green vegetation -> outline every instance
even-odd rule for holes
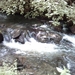
[[[9,15],[10,14],[20,13],[20,14],[25,16],[27,18],[34,18],[39,16],[44,17],[45,17],[49,18],[57,23],[57,21],[62,20],[63,20],[64,15],[66,15],[66,18],[69,19],[71,19],[75,24],[75,5],[73,1],[73,0],[72,1],[69,5],[68,1],[70,0],[0,0],[0,10],[1,12],[5,12]]]
[[[3,66],[0,66],[0,75],[30,75],[24,72],[27,72],[24,70],[20,71],[22,72],[17,71],[17,62],[16,61],[11,65],[7,63],[4,63],[3,61]],[[57,71],[61,74],[59,75],[71,75],[69,70],[67,68],[63,67],[63,69],[57,67],[57,69],[56,67]],[[54,74],[56,75],[56,73]],[[49,74],[48,73],[48,75],[49,75]]]
[[[61,74],[59,75],[71,75],[69,70],[67,68],[63,67],[63,69],[61,69],[57,67],[57,71]]]
[[[3,66],[0,67],[0,75],[17,75],[17,69],[16,71],[17,67],[17,63],[15,62],[13,65],[9,66],[9,64],[3,63]]]
[[[1,0],[0,3],[0,7],[2,12],[6,12],[8,15],[11,14],[15,14],[15,13],[20,11],[20,14],[23,14],[24,12],[24,7],[25,1],[21,0]]]

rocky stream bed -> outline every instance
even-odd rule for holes
[[[71,74],[74,75],[75,73],[75,35],[70,33],[66,33],[54,31],[51,25],[47,22],[42,20],[42,21],[37,19],[33,19],[27,20],[29,19],[24,19],[23,17],[18,15],[19,16],[9,16],[9,17],[3,14],[0,14],[0,31],[2,35],[0,35],[0,42],[1,40],[0,47],[0,64],[1,66],[2,62],[13,63],[13,62],[16,58],[18,62],[18,69],[24,73],[20,75],[27,75],[59,75],[59,74],[56,69],[56,67],[63,68],[63,66],[70,70]]]

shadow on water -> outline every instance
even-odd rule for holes
[[[74,56],[75,52],[75,43],[72,42],[74,41],[69,40],[72,38],[73,40],[72,36],[68,35],[68,37],[63,39],[62,40],[60,43],[60,44],[49,43],[47,44],[43,43],[39,43],[39,42],[34,40],[34,43],[33,41],[29,42],[27,42],[23,45],[19,43],[11,42],[13,41],[9,42],[5,42],[5,44],[0,44],[0,62],[4,61],[7,62],[13,63],[13,59],[14,61],[17,57],[18,61],[18,66],[21,65],[22,65],[21,68],[23,68],[25,72],[25,74],[32,75],[59,75],[57,71],[56,72],[56,67],[58,67],[62,68],[64,66],[70,70],[72,75],[74,75],[75,71],[75,54]],[[22,16],[18,15],[13,15],[7,16],[5,13],[5,15],[1,13],[0,14],[0,23],[3,24],[8,25],[7,28],[12,28],[12,24],[13,25],[15,26],[13,26],[15,29],[17,24],[22,25],[24,26],[25,24],[27,28],[27,26],[30,27],[30,25],[37,24],[39,25],[44,24],[40,22],[42,21],[35,19],[29,19],[31,20],[26,19]],[[62,35],[63,35],[63,37],[68,34],[59,33]],[[74,34],[73,37],[75,37]],[[68,38],[71,37],[70,39]]]

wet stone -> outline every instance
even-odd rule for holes
[[[46,43],[49,41],[48,37],[46,32],[40,31],[39,31],[36,36],[36,38],[39,42]]]
[[[54,42],[54,43],[58,43],[62,40],[62,36],[60,34],[56,33],[49,33],[50,40]]]
[[[11,32],[11,35],[13,39],[14,39],[18,38],[21,34],[21,30],[19,29],[15,29],[15,30]]]
[[[25,42],[24,38],[25,38],[23,34],[22,34],[18,37],[20,38],[15,39],[15,42],[20,42],[18,43],[24,44]]]
[[[39,42],[46,43],[51,42],[58,43],[62,40],[62,36],[56,33],[47,31],[39,31],[36,36],[36,37]]]
[[[75,25],[74,25],[70,27],[71,32],[74,33],[75,33]]]
[[[73,21],[72,20],[68,20],[67,23],[67,27],[69,27],[73,26]]]
[[[60,25],[58,26],[53,26],[53,28],[55,31],[62,32],[62,26]]]
[[[3,35],[4,34],[0,33],[0,43],[2,43],[4,39]]]

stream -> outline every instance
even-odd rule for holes
[[[71,75],[75,75],[75,35],[73,34],[69,34],[58,32],[52,30],[48,27],[47,23],[44,22],[44,23],[37,19],[29,19],[31,20],[26,19],[22,16],[19,15],[13,16],[12,15],[8,16],[5,14],[0,13],[0,31],[2,32],[4,39],[4,40],[0,45],[0,65],[2,62],[13,63],[13,62],[16,58],[17,60],[18,58],[19,66],[22,65],[21,68],[22,69],[23,67],[25,74],[26,75],[61,75],[57,72],[56,67],[62,68],[60,69],[63,69],[64,65],[68,70],[69,68]],[[58,44],[58,41],[53,39],[54,37],[55,39],[55,35],[57,35],[57,34],[62,36],[61,40]],[[51,38],[46,38],[47,37],[43,35],[43,34],[50,33],[51,31],[52,36]],[[40,38],[38,36],[43,30],[43,33]],[[41,37],[46,39],[44,40],[39,40],[42,38]],[[60,36],[56,36],[57,37],[59,37]],[[51,39],[50,43],[49,41]]]

